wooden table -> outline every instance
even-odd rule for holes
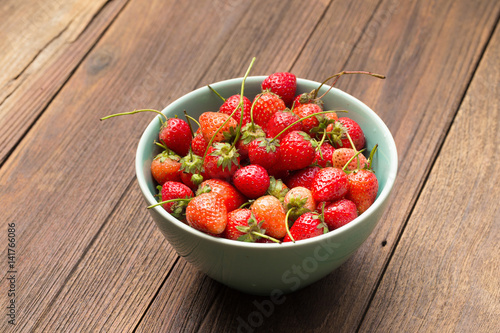
[[[500,326],[500,185],[498,156],[500,121],[500,2],[493,0],[400,1],[396,0],[241,1],[237,0],[193,1],[87,0],[4,0],[0,5],[0,176],[2,272],[0,290],[1,332],[164,332],[193,331],[332,332],[370,331],[387,332],[496,332]],[[253,55],[257,58],[251,74],[262,75],[288,70],[300,77],[318,81],[342,70],[367,70],[388,75],[385,81],[362,76],[343,77],[336,86],[362,100],[379,114],[394,134],[399,154],[399,173],[388,210],[368,240],[343,266],[312,286],[286,296],[285,301],[265,311],[266,298],[242,294],[213,281],[179,258],[157,229],[147,211],[134,177],[134,156],[139,137],[153,115],[143,114],[100,122],[100,116],[141,108],[161,109],[185,93],[212,82],[242,76]]]

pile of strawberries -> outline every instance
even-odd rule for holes
[[[334,111],[325,111],[318,91],[321,86],[309,93],[296,95],[296,75],[286,72],[271,74],[262,83],[262,92],[251,100],[241,94],[224,98],[209,86],[222,100],[219,110],[203,112],[197,120],[186,114],[186,120],[175,117],[162,120],[162,124],[156,144],[162,147],[162,152],[155,157],[151,164],[151,172],[158,185],[159,203],[150,207],[161,205],[166,211],[195,229],[216,237],[252,242],[292,242],[317,236],[345,225],[367,210],[375,200],[378,189],[378,181],[370,166],[376,146],[367,157],[361,153],[365,151],[365,137],[363,131],[355,121]],[[343,74],[351,74],[355,72],[343,72],[330,77],[336,80]],[[198,124],[198,130],[193,131],[194,122]]]

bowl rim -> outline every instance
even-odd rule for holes
[[[319,236],[295,242],[277,243],[261,243],[243,242],[216,237],[204,233],[193,228],[177,219],[167,212],[160,205],[152,208],[166,220],[194,236],[199,237],[207,241],[227,246],[231,246],[254,249],[271,249],[307,246],[311,245],[331,237],[335,237],[350,230],[364,223],[366,219],[386,201],[392,190],[396,177],[398,169],[398,157],[396,145],[392,134],[385,123],[371,108],[355,97],[339,89],[324,84],[322,88],[326,90],[331,89],[328,94],[334,93],[351,100],[370,114],[372,118],[384,132],[389,134],[387,140],[390,147],[388,147],[389,157],[394,163],[390,164],[386,184],[375,201],[365,212],[349,223],[339,228]],[[137,180],[142,193],[145,198],[148,205],[152,205],[158,203],[149,189],[143,174],[143,161],[141,152],[145,151],[145,146],[152,144],[146,140],[146,134],[152,131],[154,127],[158,127],[158,116],[152,119],[142,134],[137,147],[135,164]],[[177,109],[185,100],[210,91],[207,86],[203,86],[192,91],[178,98],[165,107],[161,112],[164,114],[173,109]],[[241,83],[244,77],[240,77],[216,82],[209,85],[215,88],[219,85],[231,85],[235,83]],[[263,81],[267,76],[249,76],[245,81],[254,83]],[[314,84],[319,86],[320,83],[312,80],[297,78],[297,84]]]

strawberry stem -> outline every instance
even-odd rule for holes
[[[255,235],[272,241],[276,243],[281,243],[280,241],[272,237],[256,231],[252,231],[251,233]]]
[[[107,117],[100,118],[101,121],[104,120],[114,117],[118,116],[136,114],[136,113],[145,112],[154,112],[160,115],[165,118],[165,121],[169,120],[168,119],[164,114],[157,110],[151,109],[139,109],[141,110],[136,110],[128,112],[114,114],[106,116]],[[161,121],[163,125],[164,121],[163,120],[160,116],[160,121]]]
[[[373,158],[373,157],[375,153],[378,148],[378,144],[376,144],[372,149],[369,156],[368,161],[367,167],[369,171],[370,169],[371,171],[371,166]]]
[[[236,132],[237,133],[235,138],[232,144],[232,147],[234,147],[239,139],[242,125],[243,121],[244,111],[244,93],[245,83],[247,78],[254,63],[256,58],[254,57],[253,57],[249,66],[242,80],[240,96],[240,100],[237,106],[233,112],[232,111],[231,118],[238,108],[241,109],[240,120]]]
[[[357,156],[365,150],[366,149],[363,149],[359,151],[356,151],[355,155],[352,156],[344,166],[342,169],[345,173],[347,166],[355,159],[353,158],[358,158],[358,171],[360,166],[359,156]]]
[[[295,241],[289,229],[288,221],[290,212],[296,208],[290,208],[287,212],[285,218],[285,225],[287,233],[291,240],[295,243]]]
[[[150,209],[154,207],[162,205],[166,203],[181,201],[188,201],[192,200],[192,198],[188,198],[182,199],[183,198],[179,198],[175,199],[172,199],[164,201],[159,202],[155,204],[148,206],[147,209]]]
[[[209,85],[206,86],[219,97],[224,102],[227,100],[219,94],[216,90]]]
[[[336,78],[334,82],[331,84],[329,89],[322,95],[317,99],[322,99],[333,87],[336,83],[340,77],[340,76],[348,74],[364,74],[376,77],[377,78],[383,79],[387,78],[383,75],[365,71],[343,71],[341,72],[333,75],[329,77],[320,84],[320,85],[315,91],[313,98],[316,99],[317,95],[317,94],[323,85],[327,83],[330,79]]]
[[[192,138],[194,138],[194,133],[190,120],[193,120],[199,124],[195,119],[191,117],[187,114],[186,110],[183,111],[187,122],[191,133]]]

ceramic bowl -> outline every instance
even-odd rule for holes
[[[398,160],[396,146],[390,131],[377,114],[359,100],[344,92],[334,88],[323,98],[326,110],[348,110],[347,116],[359,123],[366,136],[367,152],[377,143],[379,146],[373,164],[379,183],[379,190],[377,198],[373,205],[355,220],[340,228],[323,235],[294,243],[249,243],[217,238],[198,231],[173,217],[159,206],[148,210],[160,230],[177,253],[199,270],[222,284],[246,293],[257,295],[281,295],[300,289],[326,276],[343,263],[358,249],[371,233],[383,213],[396,177]],[[160,122],[155,117],[144,132],[139,143],[136,156],[136,174],[139,186],[148,206],[155,203],[156,185],[150,173],[150,164],[153,158],[160,150],[153,142],[158,139]],[[183,111],[196,118],[202,113],[208,111],[217,111],[222,102],[208,87],[202,87],[185,95],[172,103],[162,111],[168,117],[178,116],[183,118]],[[229,96],[240,93],[242,77],[211,84],[222,96]],[[248,77],[245,83],[245,95],[251,99],[260,92],[260,86],[265,77],[261,76]],[[318,87],[320,83],[303,79],[297,79],[297,93],[308,92]],[[325,86],[321,88],[320,95],[330,87]]]

